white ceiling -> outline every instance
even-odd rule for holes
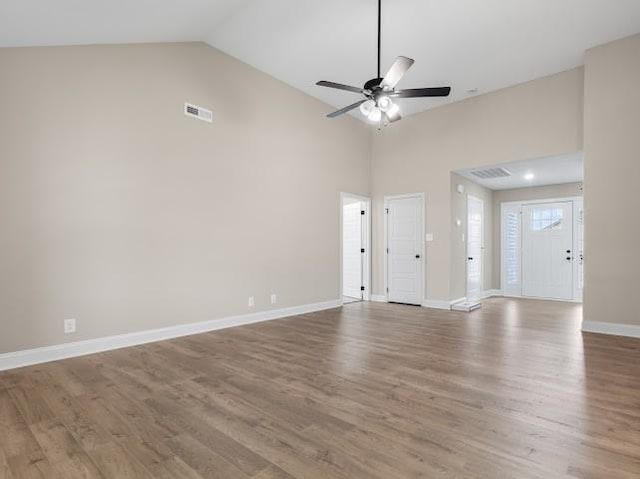
[[[576,152],[571,154],[554,157],[532,159],[456,171],[460,175],[474,182],[493,190],[503,190],[517,188],[579,182],[583,182],[583,152]],[[474,175],[474,171],[498,167],[507,169],[512,176],[490,179],[481,179]],[[533,175],[531,179],[526,178],[527,174]]]
[[[0,5],[0,46],[55,45],[202,40],[279,79],[336,107],[342,107],[358,99],[357,95],[318,87],[313,84],[322,79],[360,86],[375,75],[376,49],[376,0],[366,0],[108,0],[1,0]],[[483,93],[582,65],[585,49],[640,31],[640,0],[383,0],[383,71],[399,54],[414,58],[416,63],[399,86],[407,88],[450,85],[454,90],[448,99],[404,99],[401,104],[405,115],[470,96],[469,89],[476,88]]]

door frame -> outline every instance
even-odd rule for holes
[[[502,202],[500,205],[500,277],[502,294],[509,297],[547,300],[582,303],[583,290],[578,289],[577,275],[578,273],[576,251],[578,251],[578,236],[577,238],[578,219],[577,214],[580,207],[583,207],[584,201],[584,196],[574,196],[570,197],[565,197],[533,200],[529,200]],[[506,274],[504,257],[505,253],[504,230],[503,231],[505,208],[508,206],[520,206],[521,208],[526,205],[539,204],[555,203],[559,202],[572,202],[572,250],[573,254],[572,263],[572,299],[569,300],[531,297],[522,295],[522,269],[520,273],[521,290],[519,295],[505,295],[503,289]],[[520,256],[522,259],[522,249],[523,233],[520,236]],[[522,217],[521,219],[521,228],[522,226]]]
[[[366,250],[363,256],[362,269],[363,286],[365,287],[362,297],[364,301],[370,301],[371,297],[371,225],[371,198],[366,196],[344,192],[341,192],[339,206],[339,300],[344,305],[343,286],[343,212],[344,200],[348,198],[357,200],[362,202],[365,219],[363,222],[363,242],[362,247]]]
[[[465,294],[468,301],[472,300],[469,295],[469,262],[468,258],[470,253],[469,252],[469,205],[470,199],[480,202],[482,206],[481,238],[480,252],[481,250],[480,265],[481,270],[480,279],[480,296],[477,298],[473,298],[474,301],[479,301],[483,298],[485,289],[484,288],[485,260],[485,201],[478,197],[467,193],[467,203],[466,234],[465,241],[466,245],[465,256],[465,269],[466,273],[465,280]]]
[[[426,238],[425,234],[426,228],[426,208],[425,193],[411,193],[407,194],[393,195],[384,196],[384,205],[383,209],[384,223],[384,242],[383,246],[384,264],[384,301],[389,303],[388,277],[388,212],[387,214],[389,201],[400,199],[417,198],[420,200],[421,215],[419,215],[421,222],[420,229],[421,233],[420,250],[420,284],[422,292],[421,295],[421,305],[424,305],[426,296],[425,259],[426,253],[425,242]]]

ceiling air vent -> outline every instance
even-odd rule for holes
[[[507,169],[500,167],[497,168],[491,168],[479,170],[472,171],[471,174],[478,178],[483,179],[490,179],[508,177],[512,175]]]
[[[185,115],[193,117],[207,122],[212,123],[213,116],[212,111],[187,103],[185,103],[184,107],[184,111]]]

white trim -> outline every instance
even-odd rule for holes
[[[449,302],[450,306],[454,306],[452,305],[459,303],[468,301],[466,295],[465,297],[457,298],[459,299],[452,300]]]
[[[526,296],[509,294],[508,294],[502,294],[503,297],[508,298],[528,300],[543,301],[549,301],[567,303],[572,303],[581,304],[582,301],[574,299],[549,298],[547,297]]]
[[[364,243],[361,247],[365,248],[362,276],[365,289],[361,299],[369,301],[371,297],[371,263],[372,259],[371,255],[372,239],[372,222],[371,218],[372,204],[371,198],[351,193],[340,192],[340,208],[339,242],[340,246],[339,265],[339,279],[340,295],[343,296],[343,215],[344,199],[349,198],[359,200],[364,204],[365,217],[364,228]]]
[[[424,300],[422,304],[422,307],[435,309],[450,310],[453,303],[453,302],[448,301],[436,300]]]
[[[422,294],[426,295],[427,288],[426,275],[426,250],[425,245],[426,233],[426,206],[425,193],[410,193],[406,194],[384,196],[383,210],[384,224],[384,238],[383,251],[384,259],[383,263],[384,267],[384,287],[385,301],[388,301],[388,256],[387,252],[388,248],[388,216],[387,212],[389,200],[403,199],[408,198],[419,198],[421,202],[422,215],[421,220],[421,239],[420,243],[421,247],[421,284]],[[424,306],[424,302],[420,305]]]
[[[573,270],[573,302],[583,303],[583,290],[578,286],[580,286],[579,241],[579,234],[580,222],[579,215],[581,209],[583,212],[583,224],[584,222],[584,201],[582,197],[573,200],[573,238],[572,242]]]
[[[370,301],[375,302],[387,302],[387,299],[385,295],[371,294],[370,297]]]
[[[640,338],[640,326],[620,323],[612,323],[589,321],[583,321],[581,330],[584,332],[605,334],[637,338]]]
[[[493,289],[489,290],[485,290],[483,293],[482,299],[485,299],[493,297],[499,297],[503,296],[502,291],[499,289]]]
[[[550,199],[544,198],[545,199],[515,201],[501,202],[500,205],[522,205],[539,204],[552,203],[574,201],[579,200],[583,200],[583,196],[572,196],[570,197],[563,197]]]
[[[106,337],[56,345],[21,351],[0,354],[0,371],[58,360],[133,346],[238,326],[277,319],[341,307],[342,299],[323,302],[252,313],[213,320]]]

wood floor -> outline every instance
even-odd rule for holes
[[[491,299],[481,310],[468,314],[375,303],[354,303],[338,309],[0,373],[0,478],[240,478],[496,478],[640,478],[640,340],[579,333],[580,305],[536,301]]]

